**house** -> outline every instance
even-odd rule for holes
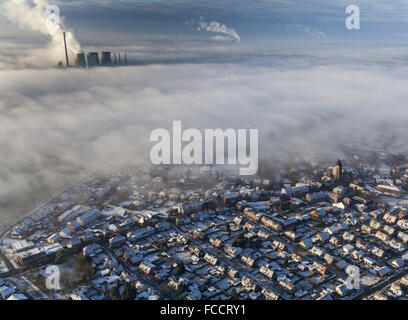
[[[100,217],[101,217],[101,212],[97,209],[93,209],[78,217],[76,221],[82,226],[84,226],[94,221]]]
[[[270,269],[268,264],[266,265],[262,265],[259,270],[259,272],[265,276],[270,280],[272,280],[274,273],[275,272],[271,269]]]
[[[252,268],[255,262],[255,261],[256,260],[251,257],[246,255],[242,255],[244,256],[241,256],[241,261],[247,265],[248,267]]]
[[[248,291],[256,291],[258,287],[255,281],[254,281],[246,276],[243,276],[241,280],[241,284],[247,292]]]
[[[273,291],[272,290],[265,287],[264,287],[261,292],[264,296],[266,300],[278,300],[280,296]]]
[[[237,272],[239,271],[233,268],[232,268],[228,271],[227,275],[233,280],[238,279],[240,276],[239,272]]]
[[[82,205],[76,205],[71,209],[66,211],[57,218],[58,222],[62,224],[64,224],[75,219],[76,218],[80,215],[92,209],[88,206]]]
[[[383,241],[387,241],[388,237],[389,237],[386,233],[379,231],[377,231],[375,235],[377,238]]]
[[[157,269],[157,267],[155,265],[148,261],[145,261],[140,263],[139,268],[145,275],[150,275],[156,271]]]
[[[212,245],[216,248],[218,248],[222,245],[222,241],[220,239],[213,237],[211,237],[209,241],[211,244]]]
[[[404,260],[400,259],[402,258],[399,258],[392,260],[391,264],[394,268],[398,269],[403,267],[405,264]]]
[[[367,256],[366,255],[363,259],[364,263],[371,267],[372,266],[376,265],[376,261],[373,259]]]
[[[331,255],[327,253],[324,256],[324,260],[325,260],[328,265],[329,263],[329,265],[334,263],[335,262],[335,258]]]
[[[320,191],[322,192],[311,193],[307,194],[305,198],[307,199],[305,200],[312,203],[315,202],[319,202],[324,201],[329,199],[329,193],[326,191]]]
[[[215,266],[218,262],[218,258],[216,258],[216,257],[212,255],[207,252],[204,256],[204,260],[210,264],[210,265]]]
[[[339,296],[343,297],[347,295],[350,291],[351,290],[347,288],[347,284],[343,284],[336,287],[336,292],[337,292]]]
[[[230,245],[226,245],[225,247],[224,245],[224,252],[233,258],[237,258],[242,251],[242,249],[238,247],[234,247]]]
[[[347,244],[343,246],[343,252],[348,253],[346,254],[350,254],[354,249],[354,246],[350,244]]]
[[[11,287],[3,286],[1,287],[0,288],[0,295],[4,301],[5,300],[8,299],[13,293],[14,295],[15,289],[16,288]]]
[[[69,238],[71,235],[71,230],[67,228],[65,228],[61,230],[59,235],[64,238]]]
[[[6,299],[9,300],[28,300],[28,296],[27,298],[24,294],[18,293],[14,293],[16,294],[13,294]]]
[[[312,247],[313,245],[313,243],[311,239],[305,239],[299,243],[300,246],[306,249],[308,249]]]
[[[116,247],[126,242],[126,238],[123,236],[119,236],[121,235],[117,236],[116,236],[109,239],[109,243],[111,248],[114,247]]]
[[[379,258],[382,258],[383,257],[385,252],[384,251],[383,249],[377,247],[373,247],[371,251],[373,254]]]
[[[329,233],[325,232],[320,232],[322,233],[318,233],[316,237],[322,242],[325,242],[329,240],[330,238],[330,237]]]
[[[407,230],[408,228],[408,220],[404,219],[402,219],[397,222],[397,226],[404,230]]]
[[[377,271],[377,274],[382,277],[384,277],[388,275],[392,272],[391,269],[386,266],[385,266],[381,268],[380,267]]]

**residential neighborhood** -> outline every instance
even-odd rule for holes
[[[260,177],[249,179],[224,175],[210,168],[175,172],[165,166],[142,172],[123,171],[112,175],[103,174],[84,180],[26,217],[1,235],[0,294],[2,299],[16,300],[29,299],[58,299],[91,300],[117,299],[250,300],[403,299],[408,298],[408,195],[408,166],[404,159],[381,157],[374,159],[355,154],[350,162],[339,160],[328,166],[304,163],[291,170],[282,171],[274,181]],[[57,286],[50,286],[47,280],[53,272],[57,272]],[[357,273],[351,274],[349,266]]]

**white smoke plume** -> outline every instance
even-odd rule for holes
[[[209,32],[220,33],[225,35],[228,37],[217,36],[212,39],[219,40],[225,40],[229,38],[229,39],[234,40],[234,39],[238,42],[242,41],[241,40],[239,34],[233,29],[229,28],[217,21],[207,22],[204,19],[204,17],[200,17],[199,23],[198,21],[199,27],[196,29],[199,31],[204,30]]]
[[[68,50],[70,55],[79,52],[81,48],[72,31],[67,29],[64,24],[64,17],[60,16],[60,12],[58,7],[50,4],[49,0],[6,0],[0,4],[0,13],[11,22],[18,25],[21,29],[35,31],[50,37],[50,43],[47,48],[33,50],[29,56],[19,57],[25,64],[37,66],[49,65],[51,61],[53,64],[56,59],[62,59],[64,57],[63,36],[63,31],[65,31]]]

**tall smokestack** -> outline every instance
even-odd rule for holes
[[[67,48],[66,40],[66,36],[65,32],[63,32],[64,44],[65,49],[66,63],[66,67],[69,67],[68,53]]]

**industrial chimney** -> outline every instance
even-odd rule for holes
[[[68,53],[67,48],[66,39],[66,35],[64,31],[63,33],[64,45],[65,49],[66,63],[66,67],[69,67]]]
[[[97,52],[89,52],[87,55],[88,67],[93,67],[98,66],[100,65],[99,61],[98,54]]]
[[[87,64],[85,58],[85,54],[83,53],[78,53],[76,54],[75,55],[75,66],[78,67],[86,68]]]

